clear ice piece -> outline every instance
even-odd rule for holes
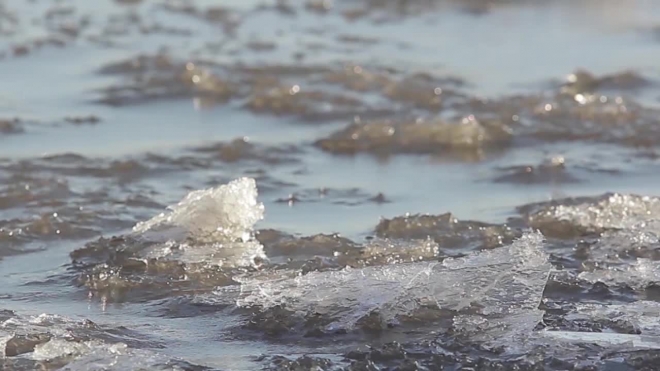
[[[376,310],[384,321],[395,321],[398,316],[412,313],[421,305],[435,305],[440,308],[459,312],[470,307],[472,315],[488,318],[502,318],[532,313],[536,316],[543,291],[552,267],[542,245],[543,236],[538,232],[526,234],[508,246],[472,254],[461,259],[448,259],[443,262],[422,262],[370,267],[359,269],[346,268],[338,271],[315,272],[296,277],[243,278],[237,305],[241,307],[255,306],[266,309],[280,304],[295,312],[324,314],[338,319],[329,327],[350,329],[361,318]],[[536,323],[533,319],[516,331],[531,331]]]

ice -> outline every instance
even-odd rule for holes
[[[593,283],[598,282],[602,282],[608,284],[624,284],[634,288],[642,289],[652,283],[656,283],[660,282],[660,269],[658,262],[643,258],[638,258],[636,262],[630,265],[619,267],[611,267],[583,272],[578,275],[579,278]]]
[[[660,349],[660,303],[649,301],[637,301],[632,303],[607,305],[601,304],[581,304],[573,311],[567,314],[565,319],[571,321],[585,321],[599,324],[605,328],[600,332],[556,331],[551,330],[539,332],[542,340],[544,338],[562,342],[595,344],[608,348],[614,347],[619,348],[624,347],[636,349]],[[617,333],[622,327],[625,332],[635,332],[633,333]]]
[[[660,242],[658,235],[660,224],[658,220],[653,219],[633,225],[626,229],[604,232],[596,244],[592,245],[589,251],[590,259],[595,267],[590,270],[580,273],[579,278],[592,282],[603,282],[613,284],[626,284],[632,287],[643,287],[654,282],[660,282],[660,267],[652,258],[656,257]]]
[[[453,322],[453,328],[465,337],[467,337],[474,342],[479,342],[488,347],[498,347],[504,345],[507,347],[509,352],[517,351],[524,352],[528,344],[534,341],[531,330],[542,321],[545,312],[537,309],[523,309],[515,312],[511,312],[506,315],[493,318],[489,318],[485,316],[465,315],[459,315],[454,317]]]
[[[529,216],[533,226],[539,229],[543,226],[561,222],[567,222],[574,226],[578,226],[588,230],[619,229],[630,228],[640,223],[660,217],[660,199],[653,197],[614,193],[603,198],[589,200],[575,204],[555,205],[543,208]]]
[[[132,230],[137,233],[145,233],[149,231],[176,230],[182,229],[186,236],[199,241],[208,241],[212,242],[225,241],[249,241],[253,227],[264,216],[264,205],[257,201],[257,189],[255,180],[250,178],[239,178],[225,185],[207,189],[193,191],[177,204],[168,207],[169,212],[161,214],[147,221],[138,223]]]
[[[26,317],[13,314],[0,323],[0,343],[2,350],[0,357],[12,359],[19,358],[33,363],[25,363],[35,367],[29,369],[54,369],[55,365],[61,370],[104,370],[108,371],[169,370],[199,370],[201,367],[146,349],[135,348],[140,345],[149,346],[147,342],[142,342],[135,338],[136,333],[121,327],[106,328],[87,320],[79,321],[64,317],[48,314]]]
[[[35,346],[34,351],[31,356],[32,359],[46,361],[68,356],[77,356],[85,354],[91,351],[95,347],[103,346],[103,344],[99,342],[79,342],[69,341],[62,339],[52,339],[47,342]]]
[[[239,178],[225,185],[191,192],[177,204],[168,207],[169,212],[161,214],[147,221],[139,223],[133,228],[133,232],[147,239],[160,242],[143,251],[143,258],[165,258],[174,259],[186,263],[203,263],[221,266],[247,266],[254,265],[261,259],[266,259],[262,246],[254,237],[254,225],[264,217],[264,205],[257,201],[257,189],[255,180],[250,178]]]
[[[82,371],[93,370],[116,371],[171,370],[171,371],[202,370],[207,368],[188,363],[184,361],[175,360],[157,353],[146,350],[135,349],[129,348],[122,344],[114,344],[107,346],[99,346],[93,347],[84,355],[67,364],[61,371]]]
[[[569,320],[577,320],[584,319],[602,322],[608,322],[615,323],[619,326],[626,324],[632,326],[637,331],[644,335],[660,336],[660,303],[651,301],[638,301],[632,303],[616,305],[586,304],[578,308],[575,312],[569,313],[565,318]]]
[[[506,143],[510,140],[511,134],[510,128],[499,122],[479,122],[472,115],[457,123],[451,123],[439,120],[425,121],[404,121],[394,122],[385,120],[351,124],[342,130],[316,142],[317,146],[326,151],[337,154],[367,152],[384,154],[405,153],[428,153],[472,151],[478,151],[487,146]]]
[[[592,282],[602,282],[610,284],[625,284],[631,287],[642,288],[651,283],[660,282],[660,267],[654,259],[658,257],[657,251],[660,247],[660,239],[658,235],[660,228],[660,221],[654,219],[633,225],[627,229],[604,232],[596,244],[591,247],[589,253],[594,268],[579,274],[579,278]]]
[[[610,347],[620,349],[624,347],[642,349],[660,349],[660,337],[642,335],[594,332],[553,331],[541,331],[540,335],[550,340],[565,342],[587,344],[596,344],[603,347]]]
[[[660,220],[653,219],[636,224],[627,229],[621,230],[607,231],[603,233],[596,244],[590,248],[589,255],[591,260],[601,263],[622,263],[628,256],[646,256],[654,254],[660,247]]]
[[[257,307],[264,310],[280,305],[304,315],[314,313],[328,316],[336,320],[329,325],[330,329],[352,329],[360,319],[376,311],[385,322],[396,322],[399,316],[411,315],[422,305],[432,305],[439,309],[460,312],[470,307],[470,315],[486,319],[498,318],[503,326],[515,331],[531,331],[539,318],[529,320],[519,328],[514,328],[515,321],[506,321],[507,316],[527,316],[531,312],[535,317],[551,268],[547,255],[543,250],[543,236],[537,231],[525,235],[508,246],[472,254],[459,259],[447,259],[442,262],[422,262],[398,264],[357,269],[347,268],[337,271],[315,272],[296,277],[243,278],[237,305],[241,307]],[[467,323],[464,318],[461,323]]]

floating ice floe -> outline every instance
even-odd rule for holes
[[[579,229],[589,232],[596,232],[607,229],[621,229],[630,228],[640,223],[660,218],[660,199],[655,197],[615,193],[601,197],[573,200],[568,200],[567,203],[541,205],[528,216],[531,225],[542,230],[562,228],[567,229]],[[562,224],[566,224],[563,228]]]
[[[615,305],[588,304],[582,305],[566,316],[566,320],[583,320],[600,323],[607,329],[611,327],[625,327],[637,333],[617,333],[611,329],[599,332],[553,331],[544,331],[540,332],[541,337],[563,342],[596,344],[607,349],[612,347],[638,349],[660,349],[660,303],[648,301],[638,301],[629,304]]]
[[[65,317],[49,314],[27,317],[19,316],[9,311],[0,311],[0,368],[5,367],[24,369],[45,369],[82,370],[99,369],[113,371],[156,369],[161,370],[186,370],[199,369],[200,367],[181,360],[177,360],[144,348],[152,347],[157,344],[144,338],[133,331],[123,328],[111,328],[98,325],[90,321],[76,321]],[[20,366],[14,366],[13,360],[19,362]]]
[[[592,282],[603,282],[609,284],[624,284],[634,288],[643,288],[652,283],[660,283],[660,266],[655,260],[659,256],[660,244],[660,220],[653,219],[635,224],[625,229],[603,232],[597,243],[589,247],[589,255],[594,267],[579,274],[579,278]]]
[[[412,314],[422,306],[434,306],[439,309],[457,312],[454,325],[460,330],[473,331],[479,323],[488,323],[481,334],[484,341],[490,341],[503,336],[515,337],[517,333],[529,333],[542,318],[543,312],[538,309],[544,288],[552,267],[542,245],[543,236],[537,232],[526,234],[508,246],[472,254],[463,258],[447,259],[442,262],[419,262],[370,267],[359,269],[346,268],[338,271],[313,272],[293,278],[284,274],[278,277],[258,278],[239,278],[241,285],[236,304],[240,307],[254,307],[265,310],[279,305],[304,315],[313,313],[335,319],[327,329],[352,329],[359,320],[375,312],[386,322],[396,322],[398,317]]]

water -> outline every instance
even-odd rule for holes
[[[0,300],[0,343],[4,344],[4,369],[222,369],[460,369],[537,368],[547,362],[547,369],[639,369],[654,364],[659,335],[651,324],[657,317],[657,203],[659,120],[660,5],[652,1],[474,1],[428,0],[240,1],[172,0],[98,1],[0,0]],[[193,191],[213,188],[222,191],[188,207],[165,231],[134,230],[135,225],[155,217]],[[449,289],[433,291],[457,274],[472,278],[452,287],[463,304],[453,307]],[[240,178],[238,192],[227,197],[221,186]],[[545,241],[529,242],[529,228],[541,230]],[[426,291],[415,285],[418,272],[427,272]],[[433,270],[457,262],[460,274]],[[512,251],[511,266],[502,267],[497,258]],[[492,277],[497,269],[513,270],[511,275]],[[254,179],[259,194],[252,196],[249,179]],[[264,215],[252,208],[263,203]],[[524,309],[509,304],[524,300]]]

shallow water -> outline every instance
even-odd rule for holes
[[[659,116],[660,4],[650,1],[356,0],[263,1],[149,0],[100,1],[0,0],[0,317],[1,366],[7,369],[219,369],[223,370],[530,369],[632,370],[652,367],[658,355],[658,246]],[[156,216],[180,202],[172,215]]]

